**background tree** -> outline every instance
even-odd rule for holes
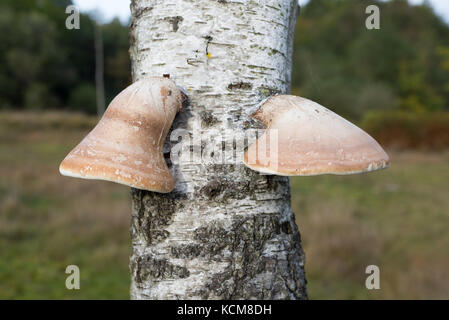
[[[443,70],[447,72],[449,75],[449,46],[445,47],[440,47],[438,48],[438,52],[440,56],[442,59],[441,65]],[[446,83],[445,84],[444,88],[448,93],[449,91],[449,76],[448,79]]]
[[[131,297],[135,299],[251,299],[303,299],[307,298],[304,270],[304,258],[299,234],[291,208],[289,179],[285,177],[261,175],[246,168],[240,163],[232,165],[181,162],[170,166],[176,181],[175,190],[167,195],[133,189],[132,241],[133,251],[130,264],[132,273]],[[190,103],[175,120],[174,129],[184,129],[191,135],[202,134],[202,143],[193,147],[202,149],[204,156],[214,156],[205,152],[215,138],[215,152],[221,149],[222,141],[216,141],[217,134],[228,128],[241,137],[255,106],[272,93],[288,93],[290,85],[292,45],[297,12],[297,0],[236,2],[199,0],[194,2],[181,0],[153,1],[136,0],[132,2],[131,51],[133,78],[137,80],[147,75],[160,76],[168,73],[176,83],[188,90]],[[224,143],[233,145],[233,141],[228,138]]]
[[[301,11],[301,17],[298,21],[295,43],[293,78],[293,89],[294,93],[311,98],[329,107],[333,110],[353,120],[361,120],[368,112],[400,109],[412,113],[416,111],[434,111],[449,108],[449,94],[443,88],[448,78],[441,65],[442,56],[438,54],[439,46],[449,46],[449,26],[439,18],[428,4],[413,6],[404,0],[397,0],[385,2],[362,0],[311,0]],[[365,9],[370,4],[378,5],[381,13],[381,30],[368,30],[363,26],[366,18]]]
[[[370,112],[388,112],[400,110],[422,116],[423,112],[449,110],[449,92],[445,87],[449,80],[449,74],[444,68],[444,55],[440,54],[440,48],[449,47],[449,26],[433,10],[428,4],[412,5],[404,0],[384,1],[370,0],[311,0],[302,8],[294,44],[292,87],[294,93],[311,98],[354,121],[362,121]],[[0,108],[22,109],[26,108],[69,109],[95,114],[95,80],[94,15],[81,14],[81,30],[67,30],[64,26],[66,17],[65,7],[73,2],[69,0],[1,0],[0,5]],[[128,26],[116,19],[107,23],[101,23],[104,45],[105,71],[104,80],[106,104],[131,82],[130,71]],[[365,7],[371,4],[379,5],[381,12],[381,30],[366,30],[364,23],[366,18]]]
[[[65,28],[66,13],[65,8],[73,2],[69,0],[5,0],[0,2],[0,108],[29,109],[70,109],[93,114],[97,113],[95,90],[95,22],[89,15],[81,14],[80,30],[69,30]],[[104,52],[106,72],[105,77],[105,93],[107,102],[130,83],[130,71],[128,29],[117,20],[105,23],[99,26],[102,30],[105,48]]]

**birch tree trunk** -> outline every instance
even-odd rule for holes
[[[179,143],[176,135],[165,146],[166,158],[176,183],[175,190],[167,195],[132,189],[133,206],[131,230],[133,250],[130,265],[132,275],[131,298],[136,299],[307,299],[304,269],[304,258],[299,232],[291,209],[289,179],[285,177],[262,175],[248,169],[240,162],[234,165],[190,161],[170,162],[169,150]],[[298,8],[296,0],[271,1],[267,0],[132,0],[131,51],[133,77],[135,81],[147,75],[160,76],[167,74],[188,92],[190,102],[176,118],[173,128],[186,130],[192,136],[203,135],[199,148],[205,154],[215,137],[226,128],[241,136],[252,123],[248,118],[262,100],[275,93],[287,93],[290,89],[291,61],[294,30]]]

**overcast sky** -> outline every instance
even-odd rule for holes
[[[124,22],[128,21],[130,15],[130,11],[129,6],[130,0],[74,0],[74,2],[82,11],[86,12],[96,10],[100,17],[102,21],[109,21],[117,16]],[[449,24],[449,0],[428,0],[433,6],[437,13],[445,19]],[[410,3],[417,4],[421,4],[425,0],[409,0]],[[298,2],[301,4],[307,3],[309,0],[299,0]]]

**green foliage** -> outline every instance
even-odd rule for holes
[[[302,8],[295,33],[292,82],[292,92],[317,101],[352,120],[360,120],[367,112],[379,110],[401,110],[409,112],[449,110],[449,26],[442,21],[428,5],[411,6],[406,0],[394,0],[387,2],[375,0],[312,0]],[[70,4],[71,0],[2,0],[0,4],[0,108],[67,108],[93,112],[94,103],[92,89],[95,84],[94,20],[86,14],[81,14],[81,30],[69,30],[65,29],[65,7]],[[100,26],[104,44],[105,83],[106,97],[108,101],[131,82],[128,29],[117,19]],[[365,7],[370,4],[378,4],[381,14],[381,30],[367,30],[365,26]]]
[[[329,107],[338,113],[353,120],[360,120],[366,112],[378,110],[395,109],[413,112],[435,111],[449,108],[449,72],[444,66],[449,63],[449,54],[443,49],[449,47],[449,26],[442,21],[427,4],[412,7],[406,0],[396,0],[387,2],[360,0],[311,0],[308,4],[302,8],[297,25],[295,37],[294,65],[292,78],[293,84],[293,92],[315,100]],[[380,9],[380,30],[366,30],[365,25],[366,14],[364,9],[371,4],[376,4]]]
[[[87,15],[81,13],[80,30],[68,30],[65,26],[66,15],[65,8],[73,2],[69,0],[1,0],[0,5],[0,108],[20,108],[43,109],[69,108],[89,112],[95,109],[95,100],[92,100],[92,89],[95,85],[95,77],[94,20]],[[110,99],[130,83],[130,62],[128,54],[128,29],[116,19],[110,23],[102,26],[104,38],[105,82],[106,96]]]
[[[398,84],[400,96],[400,109],[414,112],[433,111],[441,109],[443,104],[443,100],[441,96],[439,96],[431,86],[425,82],[425,78],[422,70],[417,69],[418,64],[416,63],[405,61],[401,61],[399,68]]]
[[[24,106],[28,109],[41,110],[51,105],[55,106],[54,101],[52,98],[51,94],[48,89],[44,84],[38,83],[32,83],[26,88],[24,100]]]
[[[86,83],[82,84],[73,90],[70,96],[69,101],[69,105],[72,110],[79,110],[87,113],[94,114],[96,111],[96,92],[95,88],[92,84]]]
[[[106,86],[108,87],[109,99],[111,99],[120,91],[131,83],[131,65],[128,51],[129,47],[129,40],[128,42],[129,33],[128,28],[123,26],[118,19],[115,19],[108,24],[103,26],[102,30],[104,45],[104,52],[107,53],[105,59],[105,78]]]
[[[439,55],[442,59],[441,64],[442,69],[446,71],[448,76],[447,79],[447,81],[444,88],[445,88],[446,91],[449,92],[449,46],[445,47],[442,46],[437,49],[439,51],[437,51]]]

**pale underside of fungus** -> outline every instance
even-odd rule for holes
[[[276,95],[265,101],[253,117],[263,123],[267,129],[263,135],[247,149],[244,155],[244,164],[252,169],[263,173],[290,176],[303,176],[325,174],[352,174],[372,171],[389,167],[389,157],[379,144],[369,135],[361,129],[323,106],[310,100],[300,97],[288,95]]]
[[[162,152],[163,144],[177,112],[181,110],[185,96],[172,80],[162,77],[150,77],[136,82],[124,90],[111,102],[103,116],[96,126],[66,157],[62,162],[59,169],[61,174],[78,178],[106,180],[126,185],[140,189],[164,193],[172,191],[174,187],[174,181],[169,171]]]

